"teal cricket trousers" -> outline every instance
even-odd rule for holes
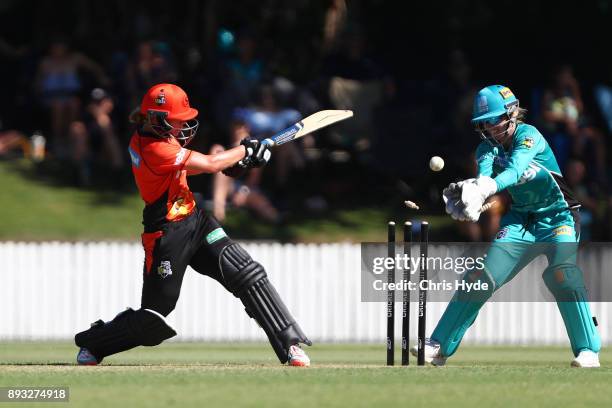
[[[498,234],[488,250],[483,269],[476,271],[467,271],[462,280],[488,282],[489,291],[470,292],[456,291],[431,336],[432,339],[440,343],[442,356],[450,356],[455,352],[468,328],[474,323],[480,309],[495,291],[511,280],[538,255],[545,254],[549,265],[542,274],[545,284],[554,296],[565,324],[573,352],[575,356],[584,348],[598,353],[602,345],[591,314],[582,272],[576,264],[576,255],[579,239],[579,220],[577,211],[564,210],[541,214],[511,211],[503,217]]]

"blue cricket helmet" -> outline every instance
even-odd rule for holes
[[[508,87],[500,85],[490,85],[480,90],[475,97],[473,106],[472,121],[472,125],[507,114],[508,116],[519,107],[519,101]]]

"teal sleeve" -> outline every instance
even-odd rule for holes
[[[494,155],[489,144],[481,143],[478,147],[476,151],[476,157],[478,168],[478,176],[484,176],[491,177],[493,173],[493,167]]]
[[[507,166],[504,170],[495,177],[498,192],[516,184],[527,169],[530,163],[541,149],[543,148],[544,140],[540,133],[522,132],[515,137],[512,153]]]

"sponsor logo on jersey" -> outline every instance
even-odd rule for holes
[[[172,273],[171,265],[170,261],[162,261],[157,269],[157,271],[158,275],[163,279],[173,274]]]
[[[528,167],[521,176],[516,185],[520,185],[530,181],[536,178],[537,174],[541,169],[540,167],[532,163],[530,163]]]
[[[178,165],[181,164],[184,158],[186,153],[186,149],[182,148],[181,149],[177,154],[174,164],[174,165]]]
[[[504,88],[499,91],[499,92],[503,99],[507,99],[514,95],[513,94],[511,90],[509,88],[505,87]]]
[[[530,149],[532,148],[534,144],[534,140],[533,138],[528,136],[520,144]]]
[[[134,166],[138,168],[140,164],[141,160],[141,159],[137,152],[136,152],[130,147],[129,146],[128,149],[130,156],[132,162]]]
[[[209,233],[206,237],[207,244],[211,244],[225,237],[227,237],[227,235],[223,229],[221,228],[217,228]]]
[[[564,226],[566,225],[555,228],[553,231],[553,235],[554,237],[562,235],[573,235],[574,233],[574,229],[570,226]]]

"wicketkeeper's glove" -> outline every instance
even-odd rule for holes
[[[484,204],[489,197],[497,192],[497,184],[493,178],[485,176],[481,176],[476,179],[471,179],[462,184],[461,191],[461,201],[464,206],[463,213],[466,219],[473,222],[478,221]]]
[[[449,186],[444,189],[442,197],[445,204],[445,210],[453,219],[461,221],[465,221],[465,218],[463,214],[464,206],[461,200],[461,189],[463,184],[469,180],[461,181],[457,183],[450,183]]]

